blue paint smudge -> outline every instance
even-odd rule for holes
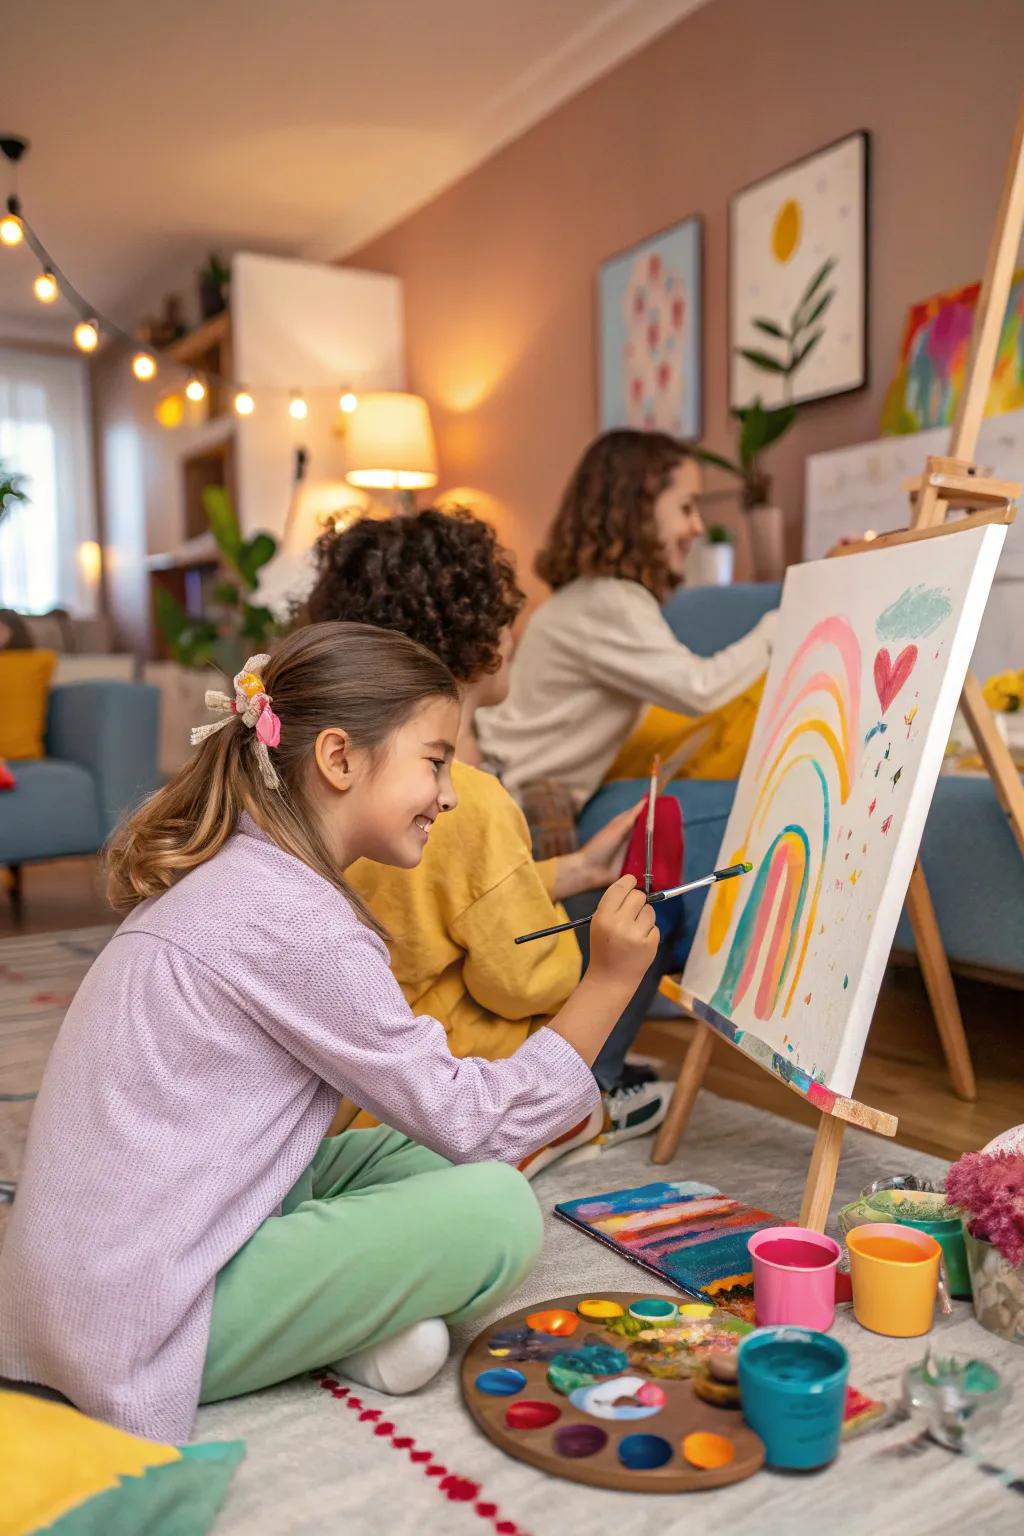
[[[948,592],[941,588],[921,584],[903,592],[897,600],[882,612],[876,623],[876,634],[879,639],[894,641],[907,638],[922,638],[934,632],[951,615],[952,607]]]

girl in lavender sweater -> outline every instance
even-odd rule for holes
[[[411,1012],[389,970],[387,949],[371,914],[346,887],[342,871],[358,858],[415,867],[437,816],[457,805],[448,770],[459,725],[458,687],[440,660],[401,635],[360,625],[318,624],[290,636],[273,657],[251,658],[191,762],[116,833],[110,857],[110,895],[129,915],[83,981],[57,1038],[34,1112],[21,1182],[0,1261],[0,1374],[57,1389],[81,1409],[133,1432],[171,1441],[189,1437],[197,1404],[255,1390],[327,1363],[378,1391],[414,1391],[438,1371],[448,1352],[448,1324],[472,1321],[518,1287],[538,1254],[542,1226],[531,1188],[512,1165],[580,1120],[598,1099],[591,1064],[657,949],[653,913],[628,877],[609,889],[593,921],[591,968],[563,1009],[507,1060],[453,1059],[438,1021]],[[368,1108],[384,1124],[322,1141],[342,1093]]]

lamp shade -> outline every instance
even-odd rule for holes
[[[432,487],[438,480],[435,444],[427,404],[420,396],[401,392],[374,392],[359,395],[357,409],[347,418],[346,451],[347,464],[346,479],[353,485],[366,488],[408,491]]]

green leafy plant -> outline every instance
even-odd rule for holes
[[[230,269],[217,253],[211,252],[208,256],[206,264],[200,269],[198,274],[200,281],[212,287],[225,288],[230,284]]]
[[[0,459],[0,523],[16,504],[27,504],[28,496],[24,489],[24,477],[10,469]]]
[[[273,558],[278,542],[268,533],[258,533],[247,539],[243,536],[227,489],[216,486],[207,488],[203,496],[204,509],[226,572],[211,593],[213,612],[198,616],[187,614],[171,593],[161,588],[155,594],[156,619],[174,660],[183,666],[197,668],[213,665],[230,677],[240,670],[248,656],[265,649],[270,641],[284,633],[288,625],[279,623],[269,608],[250,600],[258,585],[260,570]]]
[[[696,450],[699,458],[739,478],[742,483],[744,508],[749,509],[770,502],[771,482],[762,462],[762,454],[787,433],[796,419],[797,407],[790,400],[795,375],[821,340],[824,332],[823,318],[835,295],[835,289],[824,286],[836,263],[831,257],[817,271],[802,294],[786,328],[767,318],[757,318],[752,322],[763,334],[782,344],[782,354],[777,355],[762,349],[740,347],[735,350],[753,366],[783,380],[784,403],[777,407],[765,407],[759,396],[747,407],[734,409],[731,413],[739,425],[738,456],[734,459],[703,449]]]
[[[728,530],[724,525],[718,524],[714,524],[707,528],[706,537],[708,543],[714,545],[729,545],[732,541]]]

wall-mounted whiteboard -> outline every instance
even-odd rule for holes
[[[752,875],[716,885],[705,906],[684,975],[684,988],[712,1011],[704,1016],[763,1066],[807,1091],[821,1084],[839,1094],[851,1094],[963,682],[1007,531],[1000,525],[789,568],[785,581],[776,646],[718,863],[752,862]]]

